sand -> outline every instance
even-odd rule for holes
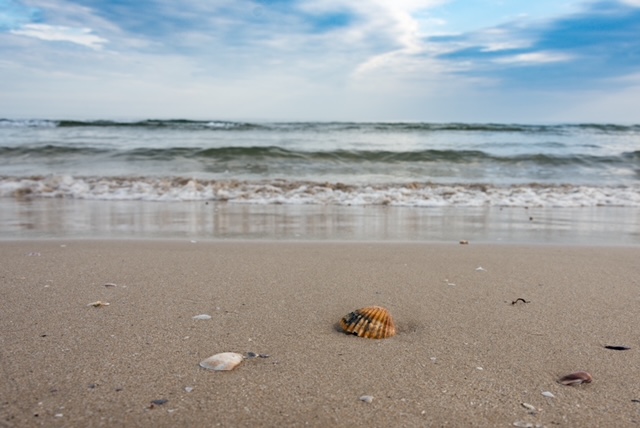
[[[457,244],[301,242],[205,242],[142,240],[30,240],[0,243],[0,426],[128,426],[380,426],[537,426],[637,426],[640,422],[640,347],[637,324],[640,317],[640,247]],[[387,307],[398,323],[399,334],[387,340],[370,340],[344,334],[337,330],[338,320],[353,309],[375,304]],[[248,359],[232,372],[209,372],[197,366],[202,359],[224,351],[265,354],[270,357]],[[593,375],[593,383],[573,387],[557,384],[559,376],[584,369]],[[625,351],[608,350],[604,345],[623,345],[632,348]],[[103,307],[86,306],[96,300],[110,303]],[[211,320],[193,320],[197,314],[210,314]],[[370,404],[359,399],[365,395],[374,397]]]

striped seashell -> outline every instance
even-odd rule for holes
[[[387,309],[377,306],[371,306],[356,310],[348,314],[341,319],[340,324],[343,330],[347,333],[356,335],[360,337],[375,339],[382,339],[394,336],[396,332],[396,328],[390,313]]]

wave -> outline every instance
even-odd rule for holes
[[[109,128],[123,127],[128,128],[193,130],[202,131],[250,131],[254,130],[269,131],[360,131],[383,132],[480,132],[503,133],[539,133],[562,134],[567,132],[583,130],[592,132],[607,133],[635,133],[640,132],[640,124],[628,125],[587,123],[573,124],[538,125],[516,124],[482,123],[456,123],[402,122],[252,122],[213,120],[161,119],[150,119],[138,121],[94,120],[66,120],[28,119],[24,120],[0,119],[0,127],[29,128],[49,128],[53,127],[66,128],[92,127]]]
[[[182,201],[211,201],[242,204],[295,204],[426,207],[461,206],[475,207],[484,206],[511,207],[574,207],[617,206],[640,207],[640,186],[603,186],[545,185],[534,183],[522,185],[501,186],[485,184],[456,184],[448,185],[423,182],[352,185],[337,183],[288,180],[239,181],[201,180],[182,178],[128,177],[77,177],[65,175],[18,177],[0,177],[0,197],[22,199],[45,198],[62,198],[100,200]]]
[[[602,156],[575,154],[552,155],[543,153],[519,154],[508,156],[500,156],[477,150],[425,150],[403,151],[375,150],[338,150],[316,151],[294,150],[277,146],[223,147],[202,149],[197,147],[139,148],[126,150],[111,148],[103,148],[80,146],[67,146],[51,144],[37,145],[19,146],[0,146],[0,155],[6,159],[25,156],[46,158],[51,160],[58,156],[62,158],[70,155],[92,157],[96,155],[106,155],[127,160],[138,160],[169,161],[179,158],[185,158],[194,160],[226,162],[231,160],[242,161],[258,161],[265,162],[283,160],[293,160],[344,163],[354,164],[363,163],[397,164],[408,163],[446,162],[459,164],[485,162],[504,164],[514,164],[529,163],[543,166],[566,165],[626,164],[637,162],[640,158],[640,151],[624,152],[619,155]]]

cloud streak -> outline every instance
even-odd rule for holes
[[[88,28],[74,28],[62,26],[55,26],[44,24],[24,24],[19,29],[11,30],[11,33],[18,35],[25,36],[47,41],[60,41],[73,43],[98,50],[102,48],[104,44],[108,43],[108,40],[93,34],[92,30]]]

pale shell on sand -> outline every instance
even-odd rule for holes
[[[221,371],[227,371],[232,370],[242,362],[244,358],[242,354],[235,353],[231,352],[226,352],[222,353],[216,354],[200,362],[199,365],[203,368],[208,370]]]
[[[200,314],[192,317],[192,319],[197,320],[209,320],[212,318],[211,315],[205,314]]]
[[[111,305],[109,304],[111,303],[100,301],[97,301],[87,304],[87,306],[98,307],[102,307]]]

